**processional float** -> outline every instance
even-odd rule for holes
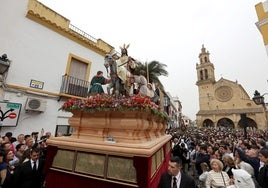
[[[69,188],[83,188],[87,187],[114,188],[129,188],[133,187],[148,188],[153,188],[157,187],[161,174],[166,170],[170,155],[171,149],[170,141],[171,136],[165,134],[168,118],[164,113],[160,111],[158,106],[147,97],[139,95],[127,97],[114,97],[111,95],[104,94],[92,96],[84,100],[78,99],[70,99],[65,102],[61,108],[61,110],[67,111],[73,114],[69,122],[74,131],[70,137],[55,137],[47,140],[48,146],[48,151],[46,161],[46,188],[62,187]]]

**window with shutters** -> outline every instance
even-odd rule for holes
[[[68,59],[68,63],[66,69],[66,73],[63,77],[62,80],[62,84],[61,93],[64,93],[76,96],[85,97],[87,97],[87,95],[89,84],[88,79],[89,81],[89,75],[91,66],[91,62],[87,60],[77,56],[73,54],[70,54]]]

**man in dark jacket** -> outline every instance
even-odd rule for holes
[[[14,183],[16,188],[39,188],[43,187],[44,179],[43,169],[44,165],[44,160],[40,159],[39,158],[40,152],[38,148],[31,148],[30,151],[30,160],[27,161],[18,166],[14,174]]]
[[[181,153],[181,149],[179,139],[177,136],[174,136],[172,140],[173,140],[173,144],[172,151],[171,151],[173,156],[180,156]]]
[[[194,188],[196,187],[194,179],[190,176],[186,174],[181,171],[182,166],[182,162],[178,156],[172,156],[170,159],[168,167],[168,171],[162,174],[160,181],[158,185],[158,188]]]

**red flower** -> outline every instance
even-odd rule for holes
[[[66,111],[77,110],[95,112],[95,111],[114,110],[149,110],[154,114],[155,114],[159,115],[167,120],[168,120],[168,116],[164,113],[160,111],[160,107],[151,101],[149,97],[144,96],[140,95],[135,95],[129,98],[123,97],[121,97],[117,99],[110,95],[106,94],[103,94],[99,95],[91,96],[86,99],[79,99],[73,98],[69,99],[61,106],[60,110]]]

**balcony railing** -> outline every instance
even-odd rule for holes
[[[93,37],[87,33],[83,31],[77,27],[71,24],[70,23],[69,28],[82,36],[94,42],[95,43],[97,43],[97,39]]]
[[[62,76],[62,81],[60,93],[62,93],[72,95],[82,97],[87,97],[88,93],[89,82],[84,80],[79,79],[71,76],[65,75]]]

